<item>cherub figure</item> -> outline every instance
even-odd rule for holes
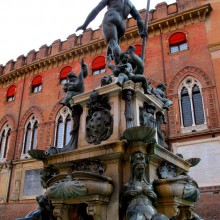
[[[125,81],[131,80],[136,83],[141,82],[145,94],[151,94],[150,88],[150,84],[147,80],[144,74],[144,66],[143,62],[139,56],[135,54],[135,50],[136,50],[135,46],[131,46],[124,52],[126,53],[121,53],[119,57],[119,63],[116,65],[112,65],[111,62],[111,56],[109,56],[107,60],[107,64],[108,68],[112,70],[114,76],[118,77],[118,82],[116,83],[120,86],[122,86]]]
[[[60,103],[60,104],[69,106],[68,105],[69,100],[70,101],[72,97],[80,94],[84,92],[85,88],[84,83],[84,78],[86,78],[88,74],[88,67],[86,63],[85,63],[83,59],[82,59],[80,63],[81,65],[81,70],[78,76],[78,78],[74,72],[72,72],[68,73],[67,79],[68,77],[68,81],[65,85],[64,83],[64,88],[63,88],[66,93],[67,93],[65,97]]]
[[[129,80],[130,78],[131,80],[133,70],[132,65],[128,62],[129,60],[129,55],[126,53],[121,53],[120,56],[120,61],[118,65],[112,65],[111,62],[111,58],[112,57],[108,56],[107,63],[108,68],[111,69],[115,77],[118,77],[118,82],[116,83],[120,86],[122,86],[124,82]]]
[[[167,99],[165,93],[167,84],[166,86],[166,83],[162,83],[164,82],[160,83],[159,83],[156,88],[152,89],[152,94],[153,94],[160,100],[164,103],[163,108],[164,109],[169,110],[169,107],[174,103],[171,100]]]

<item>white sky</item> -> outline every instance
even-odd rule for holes
[[[100,0],[1,0],[0,6],[1,10],[0,15],[0,64],[5,65],[10,59],[16,60],[18,56],[23,54],[26,56],[29,51],[33,49],[38,51],[41,46],[45,44],[50,45],[57,39],[65,40],[69,35],[73,34],[78,26],[82,25],[89,12],[98,4]],[[98,28],[102,21],[104,11],[96,17],[96,19],[87,27],[92,27],[94,30]],[[147,0],[130,0],[138,10],[146,8]],[[150,10],[156,7],[154,6],[164,0],[151,0]],[[166,0],[168,5],[176,1],[174,0]]]

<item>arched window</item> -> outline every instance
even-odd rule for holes
[[[181,32],[177,32],[170,36],[169,41],[170,53],[175,53],[181,51],[186,50],[188,49],[187,40],[186,42],[186,37],[185,33]]]
[[[105,72],[105,68],[106,64],[105,61],[105,57],[103,56],[99,56],[95,58],[92,63],[92,69],[93,75],[97,75],[98,74],[103,73]]]
[[[71,113],[68,107],[63,107],[59,112],[57,115],[56,120],[55,138],[54,145],[58,148],[62,148],[68,144],[70,140],[71,137],[70,134],[72,127]]]
[[[67,66],[63,68],[60,73],[60,84],[63,84],[67,83],[68,79],[67,81],[67,77],[68,73],[72,71],[72,67],[71,66]]]
[[[35,115],[32,115],[28,121],[27,122],[25,127],[24,140],[23,149],[22,154],[26,154],[28,151],[29,150],[33,149],[37,149],[37,144],[38,128],[38,121]]]
[[[10,134],[11,130],[8,123],[6,123],[3,127],[0,132],[0,159],[2,159],[6,158],[8,150],[9,144]]]
[[[135,49],[135,54],[139,56],[140,57],[141,57],[142,51],[142,45],[135,45],[136,51]]]
[[[188,77],[184,79],[179,88],[179,101],[181,116],[181,124],[182,132],[188,132],[206,129],[207,128],[205,115],[204,112],[204,106],[201,88],[201,84],[194,78],[192,77]]]
[[[7,102],[9,102],[14,101],[15,97],[15,94],[16,86],[14,85],[10,87],[7,92]]]
[[[42,89],[42,76],[39,75],[37,76],[32,80],[31,91],[32,93],[36,93],[41,91]]]

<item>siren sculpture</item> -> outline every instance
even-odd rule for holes
[[[167,220],[169,219],[165,216],[157,213],[157,211],[153,205],[154,201],[156,201],[157,197],[156,193],[154,192],[153,187],[150,183],[147,182],[145,175],[145,168],[147,164],[147,160],[146,156],[142,153],[141,152],[137,152],[132,155],[131,160],[131,178],[129,182],[128,182],[124,185],[123,196],[123,202],[126,207],[126,219],[129,220],[150,220],[154,219],[163,220]]]

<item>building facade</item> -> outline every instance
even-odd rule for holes
[[[145,64],[145,75],[151,82],[151,86],[155,87],[160,82],[165,82],[167,86],[167,96],[173,103],[167,116],[168,124],[164,128],[164,132],[168,149],[175,153],[181,153],[185,159],[196,157],[201,158],[201,162],[189,173],[198,183],[202,194],[200,201],[197,205],[197,212],[205,219],[210,220],[219,219],[220,213],[219,196],[220,188],[220,164],[218,156],[220,155],[220,41],[219,17],[220,11],[220,0],[209,1],[199,0],[177,0],[174,4],[168,5],[164,2],[157,5],[155,10],[150,10],[149,21],[149,33],[147,42]],[[31,149],[44,150],[53,145],[61,148],[69,142],[72,123],[69,109],[59,104],[60,100],[65,96],[63,86],[67,79],[68,72],[72,69],[78,74],[80,70],[80,61],[83,57],[89,68],[89,74],[85,81],[86,93],[100,86],[100,81],[103,76],[112,72],[106,67],[106,46],[101,29],[96,30],[88,29],[81,36],[71,35],[63,42],[56,40],[50,46],[44,45],[40,47],[39,51],[31,50],[26,56],[22,55],[18,57],[16,61],[11,60],[4,66],[0,66],[0,167],[0,218],[10,220],[23,216],[28,212],[36,208],[35,197],[44,192],[40,182],[40,172],[43,167],[41,162],[31,159],[27,152]],[[136,53],[140,54],[142,42],[139,36],[135,21],[131,18],[126,21],[127,31],[120,43],[123,52],[131,45],[136,45]],[[145,11],[141,10],[141,16],[145,19]]]

